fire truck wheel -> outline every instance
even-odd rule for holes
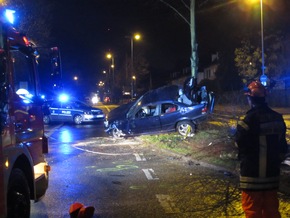
[[[81,124],[82,122],[82,117],[80,115],[76,115],[74,118],[74,123],[77,124]]]
[[[8,216],[6,217],[23,217],[28,218],[30,215],[30,192],[27,180],[22,170],[16,168],[12,170],[9,180],[7,196],[7,210]]]
[[[43,118],[44,125],[45,124],[49,124],[50,123],[50,119],[48,115],[44,115]]]

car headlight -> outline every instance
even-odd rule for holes
[[[92,115],[92,112],[88,111],[89,112],[84,112],[85,115]]]

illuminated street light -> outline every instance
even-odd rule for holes
[[[110,68],[112,68],[112,81],[114,85],[114,67],[115,69],[114,61],[114,57],[111,53],[107,53],[106,57],[108,57],[106,58],[111,60],[111,63]]]
[[[134,40],[138,40],[137,41],[141,39],[141,35],[137,33],[131,36],[131,86],[132,88],[131,93],[132,91],[131,96],[132,100],[133,98],[133,80],[134,80],[133,78],[137,79],[136,78],[134,75]]]
[[[73,80],[77,81],[79,79],[77,78],[79,77],[75,76],[74,75]]]
[[[265,86],[267,85],[267,76],[265,74],[265,69],[264,52],[264,32],[263,25],[264,27],[263,16],[263,0],[260,0],[261,17],[261,42],[262,52],[261,50],[262,54],[262,76],[260,78],[261,83]]]
[[[131,98],[133,101],[134,95],[134,86],[136,83],[136,76],[133,75],[131,79],[132,79],[131,84]]]
[[[267,85],[267,76],[265,74],[265,67],[264,50],[264,29],[263,12],[263,0],[249,0],[247,1],[251,4],[256,3],[259,1],[260,1],[260,13],[261,29],[261,52],[262,64],[261,68],[262,70],[262,74],[260,78],[261,83],[265,86]]]
[[[100,81],[98,85],[100,87],[102,87],[106,84],[102,81]]]
[[[131,41],[131,68],[132,66],[131,72],[131,76],[135,75],[134,74],[134,40],[138,40],[137,41],[141,39],[141,35],[139,34],[134,34],[133,36],[132,34]]]

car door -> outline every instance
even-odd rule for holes
[[[59,121],[59,115],[58,117],[60,108],[61,107],[60,102],[55,101],[54,103],[53,101],[49,107],[50,117],[50,119],[52,122]]]
[[[159,131],[161,130],[160,119],[160,105],[156,104],[153,104],[149,105],[145,105],[141,107],[137,108],[137,109],[131,118],[129,118],[129,128],[132,133],[137,134],[145,134]]]
[[[177,121],[181,116],[178,105],[177,105],[173,103],[169,102],[167,103],[162,103],[161,106],[161,112],[160,117],[161,127],[162,131],[170,131],[175,129],[175,125]]]
[[[61,103],[61,108],[59,108],[59,112],[58,116],[60,121],[65,122],[69,122],[73,121],[73,107],[71,102],[65,102]]]

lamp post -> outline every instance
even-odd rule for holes
[[[134,87],[136,79],[136,76],[132,76],[131,80],[132,78],[131,87],[131,98],[133,101],[134,95],[134,89],[135,91]]]
[[[262,55],[261,53],[262,63],[262,74],[260,78],[260,83],[261,81],[262,85],[266,86],[267,84],[267,79],[268,79],[266,75],[265,74],[265,67],[264,50],[264,29],[263,12],[263,0],[260,0],[260,12],[261,18],[260,16],[261,22],[261,51]]]
[[[111,60],[111,64],[110,67],[112,70],[112,82],[114,85],[114,67],[115,69],[114,60],[114,56],[110,53],[109,52],[106,56],[108,60],[109,58]]]
[[[134,72],[134,38],[135,40],[139,40],[141,39],[141,35],[139,34],[135,34],[131,36],[131,88],[132,86],[131,90],[132,88],[131,93],[131,99],[133,99],[133,76],[135,79]]]
[[[265,87],[267,84],[267,79],[268,79],[266,75],[265,74],[265,65],[264,48],[264,27],[263,10],[263,0],[251,0],[248,2],[253,3],[257,3],[255,2],[260,1],[260,14],[261,30],[261,54],[262,64],[261,68],[262,74],[260,77],[260,81]]]
[[[262,54],[262,75],[264,75],[265,66],[264,57],[264,29],[263,14],[263,0],[260,0],[261,18],[261,46],[262,52],[261,50]]]

